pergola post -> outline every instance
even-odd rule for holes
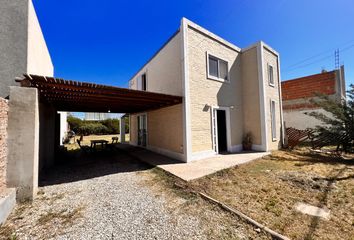
[[[120,118],[120,135],[121,143],[125,143],[125,117],[123,116],[121,117]]]
[[[39,135],[39,114],[38,91],[36,88],[15,87],[10,87],[10,92],[8,124],[8,150],[7,173],[7,186],[17,188],[17,201],[31,200],[36,196],[38,187]]]

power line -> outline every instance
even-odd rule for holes
[[[326,55],[325,57],[318,59],[309,63],[304,64],[299,66],[295,66],[292,68],[288,68],[283,71],[286,72],[291,72],[297,69],[306,67],[322,61],[327,59],[333,57],[333,54],[329,54],[331,55]],[[346,47],[341,50],[337,49],[338,51],[338,56],[340,52],[343,52],[348,50],[352,48],[353,46],[354,48],[354,44],[353,44],[351,45],[350,45]],[[324,55],[322,54],[321,54],[319,55]],[[310,59],[309,57],[308,59]],[[304,62],[303,60],[302,62]],[[297,63],[296,65],[298,65]]]
[[[339,69],[339,64],[340,66],[339,61],[339,49],[336,49],[335,52],[335,69]]]
[[[319,57],[329,52],[334,52],[332,51],[336,48],[333,48],[326,50],[314,55],[304,59],[296,63],[290,65],[285,68],[285,70],[293,69],[296,66],[306,62],[312,59],[318,58]],[[354,42],[354,40],[352,40],[338,46],[341,46],[339,47],[345,46]],[[351,45],[343,49],[342,51],[347,50],[347,48],[351,48],[354,44]]]

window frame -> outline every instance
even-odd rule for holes
[[[274,67],[270,64],[268,62],[267,72],[268,70],[268,82],[270,86],[275,87],[274,72]],[[271,69],[272,71],[269,70]]]
[[[271,129],[272,141],[276,141],[277,139],[277,133],[276,128],[277,128],[276,124],[277,126],[276,119],[276,101],[272,99],[270,99],[270,106],[271,122]],[[274,108],[273,106],[274,103]]]
[[[207,79],[213,80],[226,83],[230,83],[230,75],[229,62],[207,51],[206,54],[206,62],[207,68],[206,66],[207,72]],[[217,71],[218,77],[214,76],[209,74],[209,57],[211,57],[217,60]],[[220,78],[220,62],[224,62],[226,63],[227,73],[227,79]]]

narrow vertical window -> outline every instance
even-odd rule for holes
[[[146,91],[147,90],[146,73],[144,73],[141,78],[142,84],[142,89],[140,90]]]
[[[273,66],[269,65],[268,66],[268,75],[269,85],[274,86],[274,79]]]
[[[277,137],[276,132],[276,112],[275,101],[271,100],[271,122],[272,136],[272,140],[275,141]]]

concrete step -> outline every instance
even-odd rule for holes
[[[0,224],[3,224],[14,208],[16,204],[16,189],[14,188],[8,188],[1,191],[0,196]]]

